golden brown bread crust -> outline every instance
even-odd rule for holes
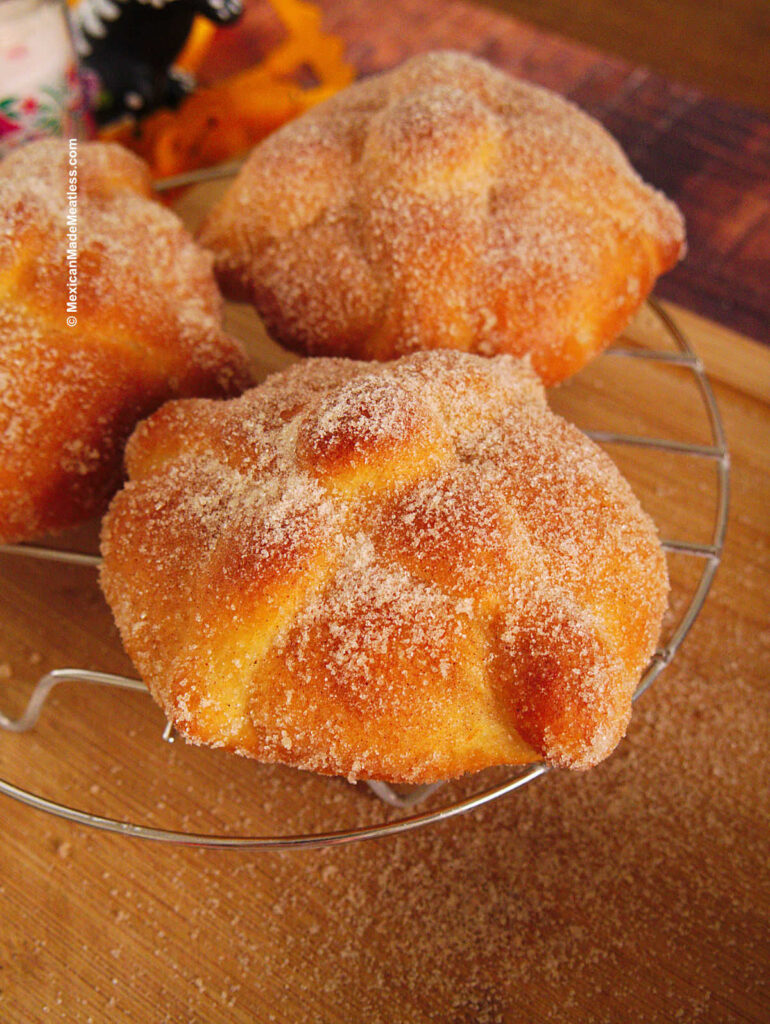
[[[216,253],[216,274],[227,297],[253,302],[276,340],[306,354],[387,360],[414,350],[446,347],[485,354],[531,355],[533,365],[547,384],[572,374],[622,330],[661,274],[675,264],[684,252],[684,222],[675,206],[640,180],[613,139],[597,122],[557,95],[510,77],[467,55],[440,52],[417,56],[393,71],[356,84],[287,125],[256,147],[238,178],[204,223],[199,239]]]
[[[221,299],[212,272],[210,256],[197,246],[174,215],[150,199],[150,176],[143,162],[118,146],[87,142],[78,148],[78,293],[77,326],[67,326],[67,148],[65,142],[50,140],[27,145],[0,162],[0,541],[19,540],[73,524],[103,510],[120,481],[123,443],[137,422],[169,398],[192,395],[223,397],[238,394],[252,381],[241,345],[224,333],[220,323]]]
[[[667,567],[652,524],[609,458],[578,430],[548,410],[541,385],[527,366],[507,356],[488,359],[446,351],[419,353],[388,364],[329,359],[304,361],[231,402],[183,401],[169,403],[137,428],[126,449],[130,481],[114,499],[103,525],[101,582],[130,657],[169,718],[189,740],[329,774],[418,782],[450,777],[496,764],[538,760],[578,768],[594,765],[611,751],[625,731],[634,686],[655,647],[667,594]]]

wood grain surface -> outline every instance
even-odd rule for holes
[[[673,309],[712,375],[732,454],[732,503],[725,554],[707,603],[673,663],[639,702],[627,739],[607,762],[586,774],[557,773],[476,813],[396,839],[303,853],[209,851],[155,844],[84,830],[0,796],[0,1022],[14,1024],[42,1021],[327,1024],[532,1024],[536,1022],[764,1022],[770,1002],[767,740],[770,711],[770,515],[770,352],[695,313]],[[161,741],[162,715],[146,696],[66,683],[55,691],[32,733],[0,736],[0,776],[92,811],[169,827],[230,834],[307,832],[396,818],[361,787]],[[131,672],[90,569],[48,565],[0,555],[0,708],[16,715],[41,672],[64,665]],[[710,436],[690,371],[607,355],[550,396],[555,407],[583,427],[605,427],[706,443]],[[613,446],[612,453],[667,537],[707,540],[714,512],[715,468],[708,460]],[[476,12],[452,4],[440,27],[434,5],[380,5],[355,53],[370,68],[403,54],[405,36],[475,47]],[[251,340],[264,373],[290,358],[261,334],[251,310],[229,307],[230,328]],[[507,66],[521,28],[482,11],[488,33],[483,44]],[[699,562],[672,555],[672,627],[697,580]],[[650,313],[642,312],[623,344],[669,346]],[[434,808],[506,776],[495,772],[454,783],[429,799]],[[192,224],[219,185],[186,194],[179,211]],[[346,4],[335,25],[353,35],[355,4]],[[86,548],[95,542],[89,527],[68,540]]]
[[[483,4],[530,22],[548,31],[580,41],[621,57],[635,65],[644,64],[662,75],[684,81],[722,98],[770,111],[770,64],[767,59],[770,42],[770,5],[764,0],[668,0],[624,0],[620,4],[602,0],[479,0]]]

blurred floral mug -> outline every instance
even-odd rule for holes
[[[82,83],[78,71],[65,0],[0,0],[0,157],[19,144],[44,136],[82,137],[91,133]]]

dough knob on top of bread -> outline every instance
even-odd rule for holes
[[[80,143],[73,158],[63,140],[44,140],[19,148],[0,162],[0,541],[20,540],[72,525],[102,511],[121,481],[123,444],[137,422],[171,397],[193,396],[235,396],[253,381],[243,349],[220,325],[222,301],[213,275],[211,256],[195,243],[175,215],[150,198],[150,175],[142,160],[113,144]]]
[[[625,732],[635,686],[655,647],[667,596],[666,564],[654,527],[610,459],[589,439],[548,409],[541,382],[526,365],[507,356],[487,358],[447,351],[418,353],[387,364],[322,358],[299,363],[232,401],[183,400],[169,403],[138,427],[127,447],[129,482],[115,498],[103,523],[101,582],[128,652],[157,701],[180,732],[191,741],[324,773],[414,783],[447,778],[493,765],[537,761],[575,768],[590,767],[608,755]]]
[[[418,55],[394,70],[353,85],[274,133],[255,148],[242,171],[202,226],[200,239],[215,252],[217,276],[227,297],[253,302],[276,341],[305,354],[388,360],[412,351],[445,347],[483,354],[527,355],[545,383],[558,382],[578,370],[623,329],[662,273],[674,265],[684,252],[684,225],[677,207],[641,181],[614,140],[599,123],[556,94],[512,78],[467,54],[441,52]]]

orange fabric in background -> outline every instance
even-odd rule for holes
[[[119,142],[143,156],[149,162],[154,177],[164,177],[223,162],[243,154],[273,130],[350,83],[354,77],[354,69],[345,60],[342,40],[323,31],[321,11],[307,0],[268,0],[286,31],[285,38],[255,66],[208,86],[201,86],[174,111],[161,109],[137,124],[124,124],[104,130],[100,136]],[[186,70],[194,72],[200,65],[214,36],[209,23],[198,18],[177,64]],[[297,75],[309,69],[318,83],[304,88],[297,79]]]
[[[176,61],[175,66],[181,70],[195,74],[210,45],[217,30],[213,23],[199,15],[194,20],[191,32],[182,51]]]

